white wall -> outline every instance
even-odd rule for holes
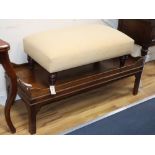
[[[23,46],[22,41],[23,37],[24,37],[32,33],[53,28],[59,27],[63,27],[69,25],[85,23],[103,23],[104,21],[104,20],[14,20],[10,19],[12,20],[0,20],[0,38],[5,40],[10,43],[11,47],[9,54],[11,61],[15,63],[20,64],[26,62],[26,55],[23,50]],[[0,104],[4,104],[6,99],[5,82],[4,75],[4,71],[1,65],[0,66]],[[113,26],[113,27],[117,27],[117,20],[110,20],[106,19],[105,22],[109,25],[109,24]]]

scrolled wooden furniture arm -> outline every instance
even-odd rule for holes
[[[15,99],[15,98],[17,94],[17,78],[14,70],[9,58],[8,51],[10,48],[10,47],[9,43],[6,42],[0,39],[0,62],[2,65],[8,77],[10,82],[9,83],[7,90],[8,90],[7,98],[5,106],[5,118],[8,126],[12,133],[15,133],[16,131],[16,130],[12,123],[10,115],[10,111]]]
[[[7,52],[10,48],[10,47],[9,43],[6,42],[0,39],[0,52]]]

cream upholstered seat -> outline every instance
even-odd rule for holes
[[[24,51],[50,73],[52,73],[72,68],[84,65],[91,63],[112,58],[117,57],[131,53],[134,43],[133,39],[115,29],[109,27],[104,25],[98,24],[87,24],[85,25],[81,25],[58,29],[54,29],[43,32],[37,33],[24,38],[23,42],[24,44]]]

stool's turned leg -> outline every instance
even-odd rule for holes
[[[95,62],[94,65],[94,67],[99,67],[100,66],[100,62]]]
[[[49,76],[49,82],[51,95],[55,95],[56,93],[55,86],[57,78],[57,74],[55,73],[51,73]]]
[[[29,56],[27,56],[27,58],[30,69],[33,69],[34,67],[34,65],[35,61]]]
[[[139,72],[135,74],[135,80],[133,92],[133,95],[137,95],[139,89],[140,83],[142,72]]]
[[[57,74],[55,73],[51,73],[49,76],[49,84],[51,85],[55,85],[57,77]]]
[[[123,55],[125,56],[122,56],[119,58],[120,62],[120,67],[124,67],[125,63],[128,58],[128,55]]]
[[[36,132],[36,116],[38,111],[36,110],[35,106],[31,106],[28,108],[28,112],[29,124],[29,130],[30,134],[35,134]]]
[[[5,117],[7,124],[9,127],[12,133],[15,133],[16,131],[15,127],[13,125],[10,117],[10,113],[11,107],[13,104],[14,103],[17,92],[17,78],[13,68],[10,62],[9,57],[7,51],[6,53],[2,53],[4,54],[0,57],[2,59],[0,59],[3,66],[7,75],[8,75],[10,81],[10,85],[9,86],[7,100],[5,106]]]

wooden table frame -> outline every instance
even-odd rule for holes
[[[33,68],[27,64],[15,65],[14,68],[17,75],[18,90],[18,94],[24,102],[28,111],[29,129],[30,134],[35,134],[37,129],[36,122],[36,117],[39,110],[44,106],[53,102],[59,101],[68,97],[82,93],[92,89],[97,88],[113,81],[125,78],[131,76],[135,76],[135,79],[133,93],[135,96],[138,92],[141,76],[143,70],[145,59],[144,57],[133,58],[129,57],[129,58],[124,65],[119,65],[122,63],[117,57],[116,59],[117,63],[112,63],[112,60],[109,60],[101,62],[97,65],[95,64],[91,64],[64,71],[57,73],[57,81],[55,85],[57,94],[52,96],[49,89],[48,79],[49,75],[39,64],[34,64]],[[115,68],[111,68],[110,65],[115,66]],[[107,66],[107,69],[103,68]],[[69,77],[65,75],[71,75]],[[6,77],[7,82],[9,82]],[[108,69],[110,66],[110,70]]]
[[[9,78],[10,82],[10,84],[7,88],[7,98],[4,110],[5,116],[6,121],[9,128],[12,133],[15,133],[16,131],[16,130],[11,120],[10,113],[11,108],[15,100],[15,98],[17,94],[17,78],[14,70],[10,62],[8,54],[8,50],[10,49],[10,45],[6,42],[0,39],[0,62],[2,65],[6,73]]]

